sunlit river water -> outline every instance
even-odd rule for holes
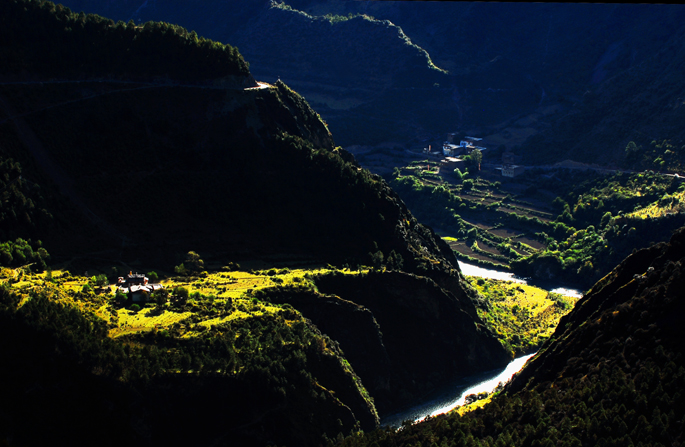
[[[459,266],[465,276],[473,276],[485,278],[517,282],[519,283],[528,284],[529,280],[517,276],[512,273],[493,270],[466,263],[459,261]],[[530,284],[544,289],[567,296],[578,298],[582,298],[582,292],[578,289],[559,287],[544,287],[544,285],[538,284]]]
[[[466,396],[483,392],[492,392],[500,382],[505,383],[509,381],[515,373],[521,369],[529,358],[536,354],[530,354],[513,360],[503,369],[495,370],[464,378],[460,380],[426,402],[401,412],[382,419],[381,425],[396,428],[401,426],[402,422],[407,420],[418,421],[428,416],[435,416],[448,412],[453,409],[464,404]]]

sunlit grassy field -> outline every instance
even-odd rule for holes
[[[552,335],[561,317],[570,312],[578,299],[555,294],[533,286],[507,281],[503,281],[471,277],[466,277],[470,284],[487,300],[488,309],[478,309],[479,316],[496,334],[505,345],[516,355],[532,352],[538,348],[542,343]]]
[[[72,276],[69,272],[61,270],[39,273],[30,273],[23,269],[1,269],[0,280],[7,282],[27,300],[32,290],[46,291],[54,300],[79,307],[82,311],[93,313],[108,323],[110,337],[119,337],[154,331],[171,331],[175,336],[185,338],[194,336],[233,320],[256,318],[271,314],[293,314],[289,305],[277,305],[262,301],[255,296],[258,291],[271,287],[290,286],[314,288],[312,277],[329,272],[329,268],[290,269],[286,268],[273,268],[264,270],[201,272],[194,276],[176,276],[160,280],[170,297],[162,303],[151,302],[134,305],[130,303],[117,303],[115,297],[116,288],[114,284],[100,288],[93,286],[92,279],[84,276]],[[561,317],[570,311],[577,299],[550,293],[529,285],[471,277],[467,277],[468,281],[486,299],[487,307],[478,309],[479,315],[514,355],[532,352],[551,336]],[[180,288],[186,289],[186,299],[179,301],[176,297]],[[343,274],[358,275],[359,271],[343,270]]]
[[[128,303],[122,306],[115,303],[116,284],[111,284],[102,288],[93,287],[91,278],[83,276],[73,276],[65,270],[53,270],[49,272],[32,273],[22,269],[12,269],[2,268],[0,272],[0,281],[9,283],[13,290],[20,292],[26,301],[32,291],[42,290],[48,293],[53,300],[78,307],[83,311],[93,313],[109,324],[111,338],[151,331],[175,329],[176,336],[191,337],[228,321],[285,312],[293,313],[289,307],[262,302],[253,296],[255,292],[270,287],[294,285],[313,287],[311,277],[329,272],[328,268],[290,269],[284,268],[253,271],[203,272],[196,276],[177,276],[163,279],[159,281],[172,296],[177,288],[187,288],[189,299],[180,306],[171,300],[163,304],[142,303],[135,307]],[[369,270],[354,271],[344,270],[345,274],[355,275]]]

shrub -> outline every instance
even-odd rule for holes
[[[182,286],[179,286],[175,288],[174,287],[173,294],[175,297],[187,300],[189,297],[189,292],[187,288]]]

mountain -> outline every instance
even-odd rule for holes
[[[460,417],[454,414],[440,416],[423,423],[404,427],[400,432],[378,431],[362,437],[349,437],[342,445],[413,445],[430,442],[448,445],[657,445],[681,445],[684,439],[683,419],[685,411],[681,395],[685,378],[685,365],[681,340],[685,334],[680,320],[685,309],[681,291],[685,284],[685,277],[682,266],[685,259],[685,229],[680,228],[668,242],[634,252],[589,291],[570,313],[561,320],[553,337],[500,394],[484,407]]]
[[[300,95],[281,81],[273,85],[257,82],[236,48],[207,39],[176,25],[154,22],[137,25],[74,12],[50,1],[12,0],[0,4],[4,63],[0,69],[0,143],[6,237],[18,239],[1,256],[35,252],[51,262],[1,270],[0,312],[4,364],[0,434],[11,443],[36,446],[57,438],[84,445],[106,433],[115,433],[101,443],[159,445],[171,442],[258,445],[316,445],[326,438],[378,426],[378,411],[389,412],[420,399],[429,385],[505,365],[510,356],[476,315],[479,298],[464,282],[451,249],[432,230],[418,222],[383,179],[361,168],[351,154],[336,145],[325,123]],[[94,289],[98,280],[79,273],[123,265],[172,272],[188,252],[199,252],[212,267],[174,278],[197,291],[176,287],[143,308]],[[245,291],[237,298],[220,295],[232,281],[221,276],[235,261],[274,265],[275,260],[328,266],[328,275],[298,277],[299,282]],[[350,327],[369,336],[365,342],[388,360],[369,355],[350,335]],[[146,329],[135,329],[142,319],[169,318]],[[455,358],[451,361],[426,363],[439,351]],[[331,303],[345,303],[332,313]]]
[[[682,49],[685,36],[685,30],[680,28],[663,38],[665,42],[657,48],[652,55],[607,79],[590,90],[561,118],[549,129],[530,139],[521,147],[527,160],[554,161],[561,157],[589,163],[610,164],[635,168],[664,169],[653,161],[658,157],[665,158],[667,163],[680,169],[683,161],[681,152],[684,139],[681,123],[683,118],[682,99],[685,94],[681,77],[685,59]],[[633,140],[639,146],[649,147],[650,143],[655,140],[660,143],[664,140],[669,140],[671,152],[676,151],[672,156],[663,150],[646,160],[638,160],[643,164],[631,162],[625,147]],[[615,47],[616,58],[628,58],[622,42],[616,42]],[[549,147],[555,147],[555,154],[550,154]]]
[[[326,120],[342,146],[360,145],[413,146],[443,142],[446,131],[483,135],[490,146],[519,147],[527,165],[572,159],[585,162],[622,163],[627,141],[679,139],[678,112],[679,42],[685,10],[682,5],[628,4],[602,4],[455,2],[298,1],[282,3],[208,1],[200,4],[177,1],[113,2],[98,0],[66,0],[66,6],[126,21],[160,20],[183,25],[213,39],[238,46],[251,63],[252,72],[268,82],[280,78],[300,92]],[[650,99],[644,99],[645,85],[650,89]]]

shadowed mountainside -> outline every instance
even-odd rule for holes
[[[423,396],[448,383],[456,377],[464,377],[476,369],[487,370],[497,368],[509,358],[499,350],[500,343],[478,323],[475,331],[464,331],[474,322],[473,307],[465,304],[476,298],[472,290],[464,291],[456,288],[442,289],[431,279],[400,272],[371,272],[363,277],[332,273],[315,278],[318,293],[307,290],[291,293],[275,290],[266,294],[272,302],[288,302],[328,335],[339,342],[347,358],[366,386],[372,396],[381,417],[404,406],[416,403],[418,397]]]
[[[528,165],[572,157],[578,161],[621,162],[627,140],[680,138],[677,127],[678,63],[681,45],[668,42],[681,32],[685,8],[681,5],[528,3],[319,1],[295,0],[288,3],[294,10],[264,2],[159,2],[110,2],[99,0],[70,0],[65,3],[76,10],[95,12],[120,20],[160,20],[180,24],[215,39],[237,45],[252,64],[252,71],[267,82],[279,77],[305,96],[330,125],[341,145],[392,143],[400,146],[411,141],[443,137],[447,131],[473,132],[511,147],[520,145],[526,137],[542,133],[523,148]],[[422,52],[449,75],[430,69]],[[589,100],[600,94],[599,104]],[[547,148],[560,146],[561,150],[552,152]],[[407,46],[406,35],[416,47]],[[617,83],[614,77],[628,79]]]
[[[340,445],[350,446],[357,445],[400,446],[428,442],[461,445],[478,442],[484,446],[508,445],[515,446],[544,445],[679,445],[684,441],[683,419],[685,412],[681,391],[685,383],[685,364],[682,339],[685,334],[681,320],[685,307],[682,291],[685,286],[685,229],[679,229],[669,241],[633,253],[608,275],[595,285],[567,316],[563,317],[553,337],[500,394],[484,407],[460,417],[455,414],[439,416],[396,432],[388,430],[374,432],[361,437],[350,437]]]
[[[425,285],[443,309],[458,314],[446,323],[464,345],[450,352],[471,355],[482,340],[486,347],[464,367],[442,369],[437,375],[467,374],[507,363],[506,351],[480,323],[474,308],[475,296],[466,289],[450,248],[429,228],[420,224],[383,179],[361,168],[350,154],[336,146],[325,124],[303,98],[283,83],[257,85],[236,49],[201,38],[179,27],[149,22],[141,27],[71,12],[49,2],[13,0],[2,4],[3,36],[19,43],[2,69],[0,131],[2,161],[21,165],[21,173],[46,192],[30,195],[54,217],[49,225],[22,228],[18,236],[40,238],[56,260],[141,263],[171,270],[183,254],[195,249],[222,266],[237,259],[259,260],[280,254],[325,263],[401,268],[424,278],[396,272],[366,279],[389,301],[410,309],[422,306],[413,296],[391,286],[398,276],[410,278],[416,293]],[[37,407],[50,411],[59,401],[83,408],[100,405],[110,409],[83,420],[99,432],[108,432],[119,417],[131,421],[112,442],[164,444],[171,439],[191,441],[201,426],[203,441],[225,443],[313,445],[326,436],[377,426],[377,416],[370,397],[337,345],[297,312],[256,316],[240,326],[240,320],[188,341],[164,335],[128,339],[134,348],[107,337],[106,322],[80,309],[90,298],[101,307],[107,298],[71,291],[55,291],[46,279],[47,295],[35,293],[26,300],[3,288],[3,340],[15,332],[24,334],[21,344],[3,347],[3,363],[18,366],[3,382],[20,385],[3,391],[6,416],[36,382],[38,391],[1,427],[4,435],[29,433],[26,443],[40,445],[52,433],[68,433],[74,443],[84,442],[72,423],[62,418],[45,424],[46,430],[30,434],[28,417]],[[394,363],[395,386],[429,379],[433,373],[412,365],[424,355],[424,343],[440,345],[442,335],[431,330],[441,315],[431,312],[400,333],[394,321],[395,306],[370,306],[384,336]],[[109,73],[100,60],[140,61],[159,41],[203,64],[190,68],[152,60],[146,65],[125,62]],[[225,361],[222,349],[246,356],[237,371],[191,370],[175,354],[189,347],[187,362]],[[169,411],[175,401],[188,411],[211,397],[225,399],[215,414],[210,406],[189,416]],[[52,46],[29,38],[32,29],[44,29],[60,53],[72,59],[53,63]],[[423,390],[411,384],[400,399],[383,402],[387,409],[418,397]],[[20,366],[22,354],[47,350],[56,345],[55,353]],[[408,332],[423,343],[406,345],[401,357],[396,352]],[[272,342],[272,331],[281,331],[296,342]],[[132,411],[138,395],[147,404]],[[118,396],[117,381],[125,383],[126,392]],[[84,391],[64,393],[82,382]],[[236,333],[250,333],[247,341],[236,339]],[[193,79],[193,70],[200,70],[204,75]],[[223,432],[222,418],[231,421]]]

